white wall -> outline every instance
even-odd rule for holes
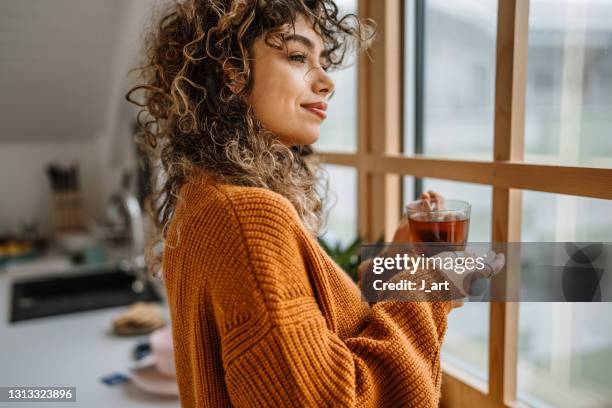
[[[152,0],[116,0],[103,3],[93,0],[82,3],[82,19],[92,19],[88,29],[87,20],[77,24],[73,22],[67,37],[55,38],[55,27],[62,24],[62,11],[75,5],[70,0],[49,0],[46,8],[39,8],[40,2],[13,0],[7,3],[0,3],[0,13],[9,16],[11,38],[27,38],[28,44],[16,43],[4,49],[0,72],[6,73],[0,82],[2,89],[0,120],[3,124],[0,134],[0,234],[20,232],[24,222],[39,221],[41,234],[52,233],[52,205],[50,184],[46,174],[46,165],[51,162],[66,164],[78,161],[85,216],[97,220],[101,219],[110,194],[119,187],[122,172],[135,166],[134,150],[131,139],[131,124],[135,116],[135,108],[125,101],[124,96],[130,85],[127,72],[137,61],[142,29],[151,15]],[[51,34],[32,36],[28,34],[28,24],[47,30]],[[57,53],[60,49],[70,46],[73,58],[58,58]],[[92,59],[106,49],[104,59]],[[42,54],[36,52],[42,48],[48,51],[44,60]],[[14,69],[16,63],[23,64],[27,69]],[[23,25],[15,21],[18,17],[26,19]],[[34,63],[23,58],[35,58],[41,60]],[[29,17],[28,7],[38,20]],[[94,24],[98,19],[106,19],[103,24]],[[70,70],[70,75],[59,75],[66,70]],[[47,87],[35,87],[42,84]]]
[[[78,159],[80,165],[81,181],[84,203],[88,212],[96,214],[99,210],[99,195],[96,187],[99,182],[97,172],[98,163],[91,140],[86,140],[82,142],[74,141],[18,143],[2,143],[0,151],[0,191],[2,195],[0,201],[0,233],[13,232],[18,232],[23,222],[38,220],[43,230],[48,232],[51,224],[52,210],[51,191],[45,171],[46,164],[51,161],[57,161],[66,164]]]

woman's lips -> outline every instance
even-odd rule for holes
[[[318,102],[314,103],[300,105],[304,108],[310,111],[319,117],[323,120],[327,117],[326,110],[328,105],[324,102]]]
[[[318,116],[322,119],[326,119],[327,116],[326,112],[320,109],[309,107],[303,107],[306,109],[310,111]]]

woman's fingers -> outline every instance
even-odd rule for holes
[[[505,264],[505,258],[504,254],[490,251],[481,257],[472,252],[464,251],[453,252],[447,251],[438,254],[434,258],[440,258],[444,261],[440,264],[445,265],[439,270],[452,285],[456,292],[452,295],[470,296],[472,284],[478,279],[483,278],[490,278],[502,270]],[[454,259],[453,263],[446,261],[448,259]],[[479,267],[481,262],[485,267]],[[466,260],[471,259],[469,263]],[[446,266],[448,262],[450,266]]]
[[[502,253],[496,253],[492,251],[488,251],[484,257],[484,268],[480,269],[474,269],[472,275],[472,279],[483,278],[490,278],[501,271],[505,264],[505,255]]]
[[[432,190],[428,191],[430,197],[436,204],[437,209],[444,209],[444,200],[443,196],[439,194]]]
[[[420,200],[422,200],[430,203],[430,206],[433,207],[434,202],[435,204],[435,208],[438,209],[444,209],[444,200],[443,196],[436,192],[432,190],[428,190],[430,191],[424,192],[420,195]],[[430,208],[425,208],[425,210],[429,209]]]
[[[489,277],[490,277],[496,274],[501,271],[505,264],[505,255],[502,253],[495,254],[492,250],[488,253],[496,255],[490,260],[485,263],[490,269],[490,273]]]
[[[419,198],[422,201],[420,210],[423,211],[427,211],[431,209],[431,199],[430,195],[426,192],[422,192]]]

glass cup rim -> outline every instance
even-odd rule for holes
[[[412,201],[405,206],[407,213],[431,213],[450,212],[454,212],[471,210],[471,204],[465,200],[451,199],[444,199],[444,204],[451,203],[456,203],[464,206],[462,208],[446,209],[438,209],[432,210],[411,208],[411,204],[416,204],[421,202],[425,200],[420,199]]]

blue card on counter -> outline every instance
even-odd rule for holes
[[[127,375],[120,373],[115,373],[108,375],[101,378],[101,381],[106,384],[110,386],[112,386],[123,383],[129,380],[129,378]]]

